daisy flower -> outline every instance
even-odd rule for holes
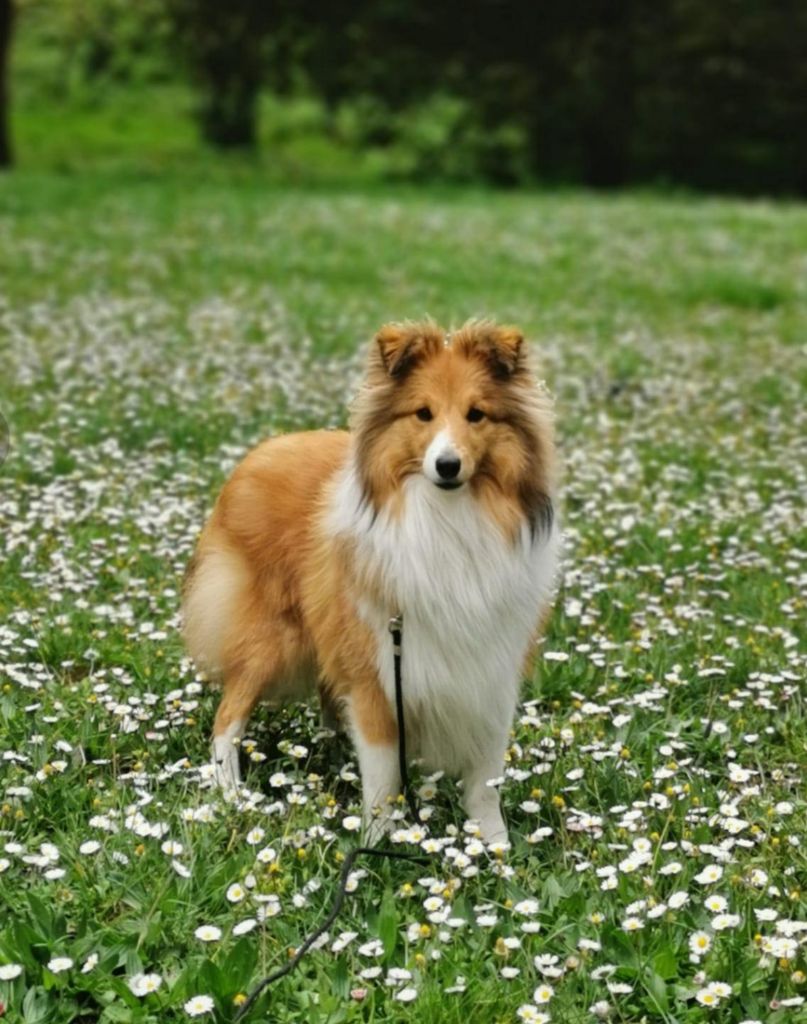
[[[196,995],[184,1003],[184,1009],[187,1014],[192,1017],[197,1017],[213,1011],[214,1007],[214,1000],[208,995],[204,994],[202,995]]]
[[[71,958],[62,956],[53,958],[48,962],[47,966],[50,971],[55,974],[61,973],[70,969],[73,967],[74,962]]]
[[[378,939],[373,939],[357,947],[360,956],[371,956],[375,957],[380,956],[384,953],[383,945]]]
[[[712,928],[716,931],[720,931],[736,927],[740,924],[740,919],[739,915],[733,914],[718,914],[711,920]]]
[[[247,918],[234,925],[232,931],[233,935],[238,936],[244,935],[252,931],[259,924],[255,918]]]
[[[731,986],[724,982],[718,981],[714,981],[709,984],[708,989],[720,998],[727,998],[732,994],[732,990]]]
[[[521,915],[530,916],[538,913],[539,907],[538,901],[534,899],[524,899],[515,904],[513,908],[513,912]]]
[[[723,873],[723,867],[717,864],[710,864],[703,868],[703,870],[694,876],[695,880],[703,885],[713,884],[721,880]]]
[[[518,1008],[517,1013],[518,1018],[528,1024],[549,1024],[550,1019],[549,1015],[540,1011],[531,1004],[524,1004]]]
[[[551,954],[542,954],[534,957],[534,965],[539,972],[546,977],[555,978],[561,977],[563,973],[563,969],[559,964],[559,957]]]
[[[86,959],[81,969],[81,973],[84,974],[90,973],[97,965],[99,960],[99,954],[95,951]]]
[[[162,983],[162,977],[156,973],[144,974],[140,973],[133,976],[128,980],[128,986],[131,992],[137,997],[142,998],[149,994],[157,991]]]
[[[240,902],[246,897],[246,892],[240,883],[232,883],[226,891],[226,897],[229,902],[234,903]]]

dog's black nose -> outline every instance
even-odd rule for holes
[[[436,469],[439,476],[444,480],[452,480],[456,478],[460,471],[461,465],[461,460],[455,456],[441,456],[436,459]]]

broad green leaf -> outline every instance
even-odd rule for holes
[[[392,892],[387,888],[382,899],[378,917],[378,936],[384,947],[385,958],[389,958],[394,952],[397,940],[397,929],[399,917]]]
[[[667,947],[656,954],[653,960],[653,967],[657,975],[665,981],[669,980],[677,976],[678,972],[679,962],[678,958],[671,948]]]
[[[643,980],[645,987],[651,998],[653,1005],[657,1008],[666,1013],[669,1009],[669,1000],[667,986],[663,978],[659,974],[649,969],[645,971]]]

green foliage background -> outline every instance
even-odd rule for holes
[[[20,155],[28,162],[75,166],[90,156],[149,151],[157,159],[180,159],[194,149],[196,118],[210,137],[228,106],[251,105],[249,78],[258,92],[258,147],[269,171],[291,180],[329,178],[482,181],[503,185],[532,182],[601,185],[642,183],[734,191],[800,194],[807,190],[807,143],[802,129],[807,109],[807,6],[788,0],[772,7],[753,0],[734,0],[718,5],[672,0],[652,4],[597,2],[530,4],[484,0],[468,9],[453,1],[437,6],[420,1],[348,4],[316,2],[268,4],[247,0],[224,6],[212,0],[141,0],[25,0],[21,4],[11,73]]]

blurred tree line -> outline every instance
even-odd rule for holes
[[[256,145],[258,98],[263,89],[281,96],[312,95],[324,105],[330,131],[342,133],[355,147],[405,147],[410,177],[477,179],[503,184],[532,180],[598,186],[665,181],[712,190],[807,193],[807,4],[802,0],[653,0],[546,0],[529,3],[512,0],[442,0],[227,0],[17,0],[21,8],[49,7],[51,36],[71,55],[71,73],[90,81],[107,76],[123,81],[183,74],[195,84],[199,125],[205,139],[216,147],[248,147]]]

